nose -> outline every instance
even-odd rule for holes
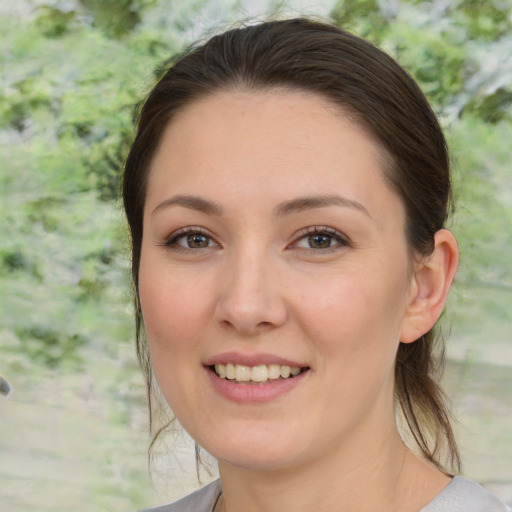
[[[223,326],[234,330],[239,334],[247,336],[254,336],[282,325],[286,322],[288,313],[281,283],[280,273],[275,263],[259,254],[250,254],[244,253],[226,263],[226,270],[223,276],[216,308],[216,318]]]

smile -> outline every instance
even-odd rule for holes
[[[225,364],[216,364],[211,367],[220,378],[225,379],[239,383],[246,383],[263,384],[280,379],[289,379],[297,376],[309,368],[305,368],[295,367],[286,365],[272,364],[268,365],[262,364],[254,366],[250,366],[231,363]]]

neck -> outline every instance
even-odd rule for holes
[[[363,445],[346,447],[342,456],[334,450],[323,457],[303,465],[270,471],[241,468],[220,462],[219,467],[223,490],[223,496],[218,508],[223,512],[281,512],[288,509],[297,512],[340,512],[357,512],[375,510],[382,512],[410,512],[419,510],[434,498],[450,481],[448,477],[409,451],[404,445],[396,429],[393,436],[385,435],[380,439]]]

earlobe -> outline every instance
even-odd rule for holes
[[[452,233],[444,228],[435,233],[435,247],[433,253],[417,264],[411,281],[409,299],[405,317],[402,327],[400,341],[404,343],[414,342],[431,329],[442,313],[452,283],[458,266],[459,254],[457,243]]]

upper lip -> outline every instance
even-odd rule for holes
[[[226,364],[230,363],[239,365],[243,365],[252,367],[260,365],[267,365],[276,364],[282,366],[286,366],[302,368],[308,367],[308,365],[303,363],[272,354],[263,353],[255,354],[244,354],[233,352],[223,353],[211,357],[204,362],[204,366],[212,366],[216,364]]]

